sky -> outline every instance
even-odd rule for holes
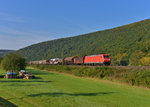
[[[17,50],[33,44],[45,41],[68,37],[75,36],[92,32],[108,29],[124,25],[143,20],[150,18],[150,0],[0,0],[0,49],[8,49]]]

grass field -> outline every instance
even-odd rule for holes
[[[86,78],[81,78],[68,75],[49,72],[31,69],[26,70],[36,75],[36,79],[30,80],[14,79],[16,80],[10,79],[0,79],[0,100],[1,102],[1,98],[6,99],[0,103],[1,107],[10,102],[14,104],[15,105],[10,105],[10,107],[16,106],[23,107],[75,107],[149,107],[150,103],[150,90],[143,89],[141,88],[133,87],[125,85],[121,85],[97,80],[94,80]],[[2,74],[5,72],[1,70],[0,69],[0,73]]]

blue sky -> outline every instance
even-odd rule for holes
[[[135,22],[150,18],[150,0],[0,0],[0,49],[14,49],[16,50],[39,42],[51,40],[59,38],[69,37],[101,30],[108,29]]]

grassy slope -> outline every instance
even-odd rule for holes
[[[4,99],[0,97],[0,107],[17,107],[17,106]]]
[[[77,56],[75,55],[81,56],[93,54],[107,53],[111,54],[112,59],[113,58],[117,57],[119,61],[122,56],[123,56],[127,59],[129,59],[130,55],[136,50],[141,50],[145,52],[150,51],[150,45],[149,47],[150,39],[150,19],[142,21],[123,26],[112,29],[101,31],[99,31],[83,35],[67,38],[49,41],[44,42],[32,45],[28,47],[19,50],[19,52],[23,54],[28,60],[35,60],[48,59],[56,57],[62,57]]]
[[[59,74],[42,71],[38,70],[28,69],[28,71],[29,71],[36,75],[37,78],[33,80],[23,80],[19,79],[13,80],[4,79],[0,79],[0,96],[6,99],[19,106],[25,107],[34,106],[41,106],[45,107],[52,106],[58,107],[62,106],[67,107],[73,106],[76,107],[80,106],[81,107],[94,107],[92,106],[99,107],[103,107],[107,106],[112,107],[128,107],[149,107],[150,103],[150,90],[146,90],[139,88],[122,85],[118,85],[116,84],[103,82],[101,81],[93,80],[85,78],[81,78],[70,76],[63,74]]]

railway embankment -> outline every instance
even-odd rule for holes
[[[147,68],[149,67],[114,67],[116,66],[109,67],[105,66],[99,67],[93,67],[79,66],[75,66],[57,65],[30,65],[30,67],[31,67],[42,70],[53,71],[61,73],[65,73],[81,77],[88,77],[92,78],[108,80],[117,82],[121,83],[125,83],[134,86],[140,86],[148,88],[150,88],[150,69]]]
[[[1,97],[0,98],[0,107],[18,107],[16,105],[8,101]]]

